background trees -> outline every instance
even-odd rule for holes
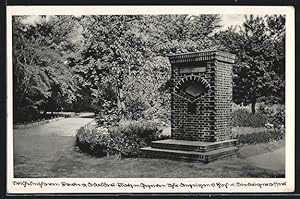
[[[168,118],[170,94],[169,90],[170,66],[166,55],[172,53],[194,52],[205,49],[221,48],[237,55],[238,61],[234,69],[234,102],[238,104],[247,104],[251,103],[253,108],[258,100],[268,101],[274,103],[284,103],[284,88],[285,20],[284,16],[275,16],[257,17],[249,15],[242,26],[238,29],[231,28],[219,31],[221,19],[219,15],[201,15],[197,16],[187,15],[101,15],[97,16],[38,16],[34,22],[26,23],[27,17],[23,16],[13,17],[13,55],[14,77],[14,116],[26,117],[30,114],[35,114],[40,110],[45,111],[68,110],[74,111],[91,110],[104,115],[113,115],[120,118]]]
[[[75,25],[69,16],[51,16],[53,17],[40,16],[37,24],[25,24],[26,17],[13,17],[13,58],[14,100],[14,111],[16,118],[29,118],[39,112],[39,110],[50,111],[55,111],[59,108],[62,108],[62,103],[71,104],[76,97],[76,80],[72,68],[67,65],[67,60],[74,48],[75,44],[72,40],[73,39],[71,34],[75,27]]]
[[[220,19],[218,15],[203,15],[199,16],[177,15],[165,15],[149,16],[85,16],[81,18],[80,23],[83,29],[84,45],[81,52],[82,59],[78,64],[79,73],[83,75],[87,81],[86,83],[93,89],[95,96],[103,95],[114,95],[101,103],[111,104],[110,110],[114,105],[117,112],[123,116],[136,118],[139,115],[163,109],[162,113],[168,109],[168,92],[167,88],[169,77],[169,65],[165,55],[170,53],[174,53],[195,51],[209,47],[214,45],[213,33],[219,26]],[[96,107],[99,107],[99,100],[96,100]]]
[[[283,16],[275,16],[277,15],[263,17],[250,15],[249,17],[245,16],[246,20],[238,31],[232,27],[227,30],[219,32],[216,36],[216,38],[222,47],[226,50],[238,56],[238,61],[234,69],[234,87],[233,98],[236,104],[244,103],[246,105],[251,103],[252,111],[255,114],[255,105],[258,99],[275,103],[284,103],[284,90],[285,86],[284,81],[285,62],[284,58],[285,52],[285,20]]]

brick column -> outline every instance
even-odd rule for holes
[[[201,52],[172,55],[170,55],[169,59],[172,66],[171,73],[173,88],[171,98],[171,129],[173,139],[193,140],[213,142],[226,140],[230,139],[231,128],[232,84],[232,65],[235,59],[235,55],[219,51],[203,51]]]

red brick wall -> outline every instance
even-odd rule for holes
[[[215,86],[216,84],[215,101],[216,114],[215,125],[216,129],[215,134],[215,139],[216,141],[220,141],[230,139],[231,128],[232,122],[232,64],[217,61],[215,62],[216,70],[216,77]]]
[[[206,72],[192,73],[206,80],[210,84],[210,89],[199,98],[196,100],[197,108],[195,114],[188,113],[187,106],[188,108],[188,100],[178,95],[175,88],[179,81],[185,77],[192,74],[180,74],[179,69],[182,66],[175,63],[172,64],[171,75],[172,81],[174,88],[171,97],[171,127],[172,137],[176,139],[181,139],[205,141],[222,141],[230,138],[231,124],[232,78],[232,65],[224,62],[214,61],[208,61],[204,62],[198,62],[198,66],[206,66]]]

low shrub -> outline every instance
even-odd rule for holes
[[[278,130],[263,130],[265,131],[250,133],[252,134],[241,134],[236,137],[238,140],[239,144],[250,144],[267,143],[273,141],[275,141],[280,140],[284,138],[284,134],[282,131]]]
[[[285,125],[285,106],[281,105],[282,106],[272,107],[264,105],[259,107],[259,112],[262,113],[267,116],[268,120],[268,123],[272,124],[275,127],[273,128],[279,129],[283,126]]]
[[[88,153],[95,156],[114,155],[118,155],[122,157],[133,157],[138,155],[141,147],[149,146],[152,140],[156,140],[160,138],[160,130],[158,129],[159,125],[157,122],[151,121],[121,121],[118,126],[113,126],[108,129],[102,128],[98,128],[95,126],[86,126],[79,129],[76,136],[76,143],[80,150]]]
[[[280,127],[285,125],[285,108],[283,107],[279,107],[281,108],[278,108],[275,114],[270,117],[270,123],[272,123],[273,124],[275,128],[280,128]]]
[[[111,127],[109,131],[110,136],[113,141],[112,144],[113,152],[118,154],[124,157],[133,157],[138,155],[141,147],[149,146],[152,140],[157,140],[159,136],[159,131],[158,126],[160,125],[156,122],[150,121],[124,121],[120,122],[119,126]]]
[[[96,121],[99,126],[103,126],[108,127],[106,126],[116,125],[120,120],[120,115],[115,112],[110,112],[112,113],[106,114],[101,113],[97,114],[96,119]]]
[[[76,144],[79,148],[82,151],[90,154],[96,156],[100,156],[98,157],[104,156],[109,152],[110,148],[109,149],[110,143],[110,137],[108,133],[107,134],[107,129],[103,128],[96,128],[96,126],[87,125],[83,127],[82,127],[77,131],[76,138]]]
[[[258,112],[254,114],[249,111],[249,110],[241,108],[242,109],[237,109],[233,111],[232,118],[233,118],[232,123],[233,121],[233,126],[252,127],[260,127],[265,125],[268,119],[267,116],[259,112]]]

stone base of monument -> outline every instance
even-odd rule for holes
[[[198,161],[207,163],[215,160],[229,157],[236,156],[236,154],[238,149],[237,144],[237,140],[233,139],[234,140],[229,140],[217,142],[213,142],[193,141],[185,140],[165,139],[167,140],[152,141],[151,147],[141,148],[141,157],[160,158],[175,159],[191,161]]]

